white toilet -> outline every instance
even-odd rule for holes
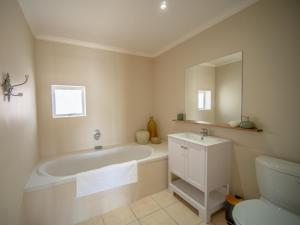
[[[260,156],[256,158],[256,171],[258,184],[261,197],[260,199],[248,200],[242,202],[235,206],[233,212],[233,217],[236,225],[300,225],[300,164],[290,162],[266,156]]]

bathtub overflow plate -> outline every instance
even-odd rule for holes
[[[100,139],[101,135],[100,130],[99,129],[95,129],[94,134],[94,138],[96,141]]]

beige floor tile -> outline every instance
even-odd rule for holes
[[[212,215],[211,222],[215,225],[227,225],[227,223],[225,219],[225,211],[223,210],[221,210]]]
[[[137,217],[140,218],[145,216],[151,213],[160,209],[159,205],[150,197],[145,197],[147,198],[144,198],[135,202],[131,205],[131,208]]]
[[[164,190],[164,191],[157,193],[153,195],[152,196],[152,197],[160,206],[164,208],[178,201],[168,190]]]
[[[86,221],[82,222],[76,225],[104,225],[102,218],[99,216],[97,217],[95,217]]]
[[[165,211],[161,209],[161,210],[155,212],[141,219],[140,220],[141,225],[176,225],[176,223],[169,217]]]
[[[102,215],[104,222],[105,225],[125,225],[135,221],[136,219],[133,213],[130,209],[129,207],[122,207],[109,212]]]
[[[167,213],[180,225],[197,225],[201,223],[203,223],[202,219],[185,206],[181,203],[178,202],[178,203],[173,204],[166,208]]]

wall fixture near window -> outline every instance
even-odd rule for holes
[[[16,94],[13,91],[15,87],[20,86],[21,86],[27,83],[29,78],[29,75],[25,75],[25,81],[21,83],[12,85],[11,82],[10,75],[11,74],[7,73],[3,75],[3,79],[2,84],[1,84],[4,96],[4,101],[5,101],[7,97],[7,100],[10,101],[11,96],[17,96],[22,97],[24,93],[20,92]]]
[[[76,117],[86,116],[86,107],[85,88],[84,86],[80,86],[60,85],[51,85],[52,99],[52,114],[53,118]]]

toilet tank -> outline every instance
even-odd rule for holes
[[[300,214],[300,164],[295,163],[271,157],[265,156],[260,156],[256,158],[256,172],[259,189],[261,197],[271,202],[296,214]]]

